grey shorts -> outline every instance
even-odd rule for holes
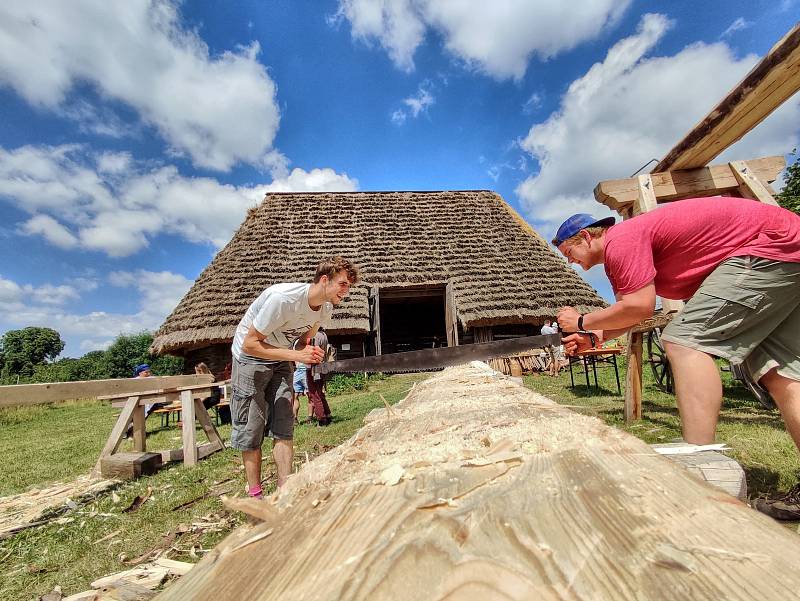
[[[756,382],[772,368],[778,368],[778,374],[800,382],[800,264],[746,256],[730,258],[719,265],[706,279],[684,308],[663,331],[662,339],[730,360],[733,364],[743,364]]]
[[[292,440],[294,421],[292,407],[292,367],[290,362],[281,362],[270,365],[244,363],[233,357],[232,362],[232,371],[231,376],[232,392],[230,407],[232,420],[231,447],[240,450],[259,450],[266,435],[278,440]]]

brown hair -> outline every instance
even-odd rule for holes
[[[571,245],[579,242],[582,238],[580,231],[587,231],[592,238],[598,238],[607,230],[612,226],[593,226],[584,228],[573,236],[559,243],[557,238],[555,238],[550,242],[555,246],[560,246],[561,244],[569,242]]]
[[[331,278],[341,271],[346,271],[347,277],[351,284],[357,283],[359,279],[359,272],[357,267],[348,260],[340,256],[336,256],[325,259],[318,264],[313,281],[313,283],[319,282],[322,276],[327,276]]]
[[[204,362],[199,362],[195,367],[195,373],[200,374],[211,374],[213,375],[210,369]]]

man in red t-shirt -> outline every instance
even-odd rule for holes
[[[654,313],[656,296],[689,302],[664,330],[662,338],[673,371],[684,439],[691,444],[713,443],[722,396],[721,380],[713,357],[723,357],[740,366],[756,385],[765,387],[783,415],[788,432],[800,450],[800,217],[784,209],[747,199],[712,197],[673,202],[614,226],[613,217],[598,221],[586,214],[574,215],[562,224],[553,241],[563,255],[586,270],[602,263],[618,300],[610,307],[582,315],[572,307],[563,308],[557,319],[565,332],[594,331],[601,341],[615,338]],[[800,519],[800,483],[783,498],[756,503],[759,510],[782,519]],[[589,335],[573,334],[563,340],[570,355],[591,345]]]

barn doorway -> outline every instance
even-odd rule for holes
[[[447,323],[446,314],[447,304],[446,285],[420,288],[381,288],[378,293],[378,309],[376,331],[379,341],[379,353],[384,354],[448,346]]]

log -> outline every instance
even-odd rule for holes
[[[117,453],[100,458],[100,473],[104,478],[113,479],[135,479],[145,475],[150,475],[155,473],[162,465],[162,457],[161,453],[132,452],[130,453]]]
[[[266,501],[265,523],[239,528],[211,551],[187,574],[159,595],[158,600],[383,599],[569,599],[780,600],[793,599],[800,587],[800,537],[723,492],[696,479],[639,440],[596,419],[576,414],[488,369],[483,363],[444,370],[418,385],[390,413],[382,408],[368,414],[365,426],[346,443],[315,459],[291,477],[279,497]]]

